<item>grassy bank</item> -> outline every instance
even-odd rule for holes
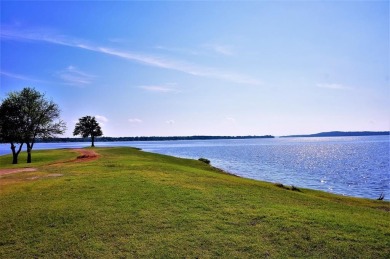
[[[207,258],[213,257],[236,258],[292,257],[353,258],[389,258],[390,250],[389,202],[343,197],[322,192],[303,189],[299,191],[288,190],[272,184],[240,178],[225,174],[201,162],[148,153],[129,148],[96,148],[100,156],[97,160],[81,163],[68,163],[52,164],[57,161],[74,159],[78,154],[70,150],[35,151],[33,155],[38,171],[17,173],[0,176],[0,258],[67,258]],[[12,168],[9,155],[0,158],[0,168]],[[28,166],[21,159],[19,167]]]

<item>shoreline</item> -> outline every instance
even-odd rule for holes
[[[3,241],[0,257],[64,257],[128,257],[150,258],[157,257],[201,257],[246,258],[251,257],[262,258],[266,255],[276,258],[311,257],[318,255],[325,257],[355,257],[382,258],[389,253],[389,202],[346,197],[308,189],[299,190],[280,185],[228,175],[219,169],[193,159],[185,159],[138,150],[128,147],[86,149],[100,155],[94,161],[75,162],[75,158],[81,155],[70,150],[55,150],[37,151],[33,156],[33,165],[38,171],[0,176],[0,231]],[[4,160],[0,157],[2,168]]]
[[[219,167],[212,165],[212,161],[209,162],[211,163],[207,165],[214,170],[220,173],[239,178],[251,180],[266,183],[272,184],[279,187],[286,189],[295,190],[305,189],[309,190],[318,191],[330,194],[337,195],[348,198],[352,198],[373,200],[378,200],[377,198],[363,197],[349,195],[322,190],[304,187],[297,185],[287,185],[283,183],[279,182],[268,181],[260,179],[257,179],[241,176]],[[143,150],[142,148],[127,146],[115,146],[111,147],[108,146],[104,147],[95,147],[99,149],[112,148],[120,148],[118,147],[131,148],[143,152],[157,155],[161,155],[176,158],[183,159],[187,159],[195,161],[199,161],[197,158],[181,157],[180,156],[168,155],[160,153]],[[75,159],[66,162],[79,162],[83,160],[87,161],[96,159],[98,156],[94,151],[90,151],[84,158],[83,153]],[[7,168],[2,170],[15,170],[15,173],[32,170],[36,170],[33,168],[34,164],[20,163],[20,160],[18,165],[23,164],[27,166],[15,169]],[[39,149],[36,151],[65,150],[82,150],[91,147],[86,147],[82,148],[65,148],[43,149]],[[384,196],[383,201],[390,202],[390,197]],[[1,174],[2,169],[0,169],[0,175],[11,174],[14,172],[9,172]],[[5,154],[0,156],[12,155],[10,154]],[[384,194],[382,193],[379,197],[380,197]],[[63,161],[59,163],[64,163]]]

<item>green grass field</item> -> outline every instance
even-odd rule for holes
[[[68,150],[33,151],[33,166],[39,169],[35,172],[23,172],[0,176],[0,258],[216,258],[286,258],[290,257],[335,258],[390,258],[390,208],[388,202],[344,197],[306,189],[294,191],[279,187],[274,184],[245,179],[226,174],[200,161],[182,159],[149,153],[130,148],[95,148],[100,155],[99,159],[83,163],[71,163],[53,164],[54,162],[75,159],[78,153]],[[10,156],[0,156],[0,168],[13,168]],[[22,154],[18,167],[28,167]]]

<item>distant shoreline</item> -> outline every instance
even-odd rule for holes
[[[280,136],[276,137],[272,135],[266,135],[258,136],[254,135],[242,136],[201,136],[203,135],[195,136],[148,136],[126,137],[100,137],[95,139],[95,142],[111,142],[134,141],[161,141],[184,140],[217,140],[230,139],[234,140],[243,139],[262,139],[285,138],[296,138],[319,137],[336,137],[359,136],[381,136],[390,135],[390,131],[353,131],[349,132],[337,131],[330,132],[324,132],[313,134],[288,135],[284,136]],[[91,138],[68,137],[66,138],[61,138],[39,139],[36,140],[36,143],[61,143],[84,142],[91,142]]]
[[[100,137],[95,139],[95,142],[109,142],[132,141],[159,141],[182,140],[204,140],[227,139],[259,139],[276,138],[271,135],[265,135],[263,136],[170,136],[166,137],[162,136],[154,136],[144,137],[146,136],[138,137]],[[59,138],[41,139],[37,139],[36,143],[52,143],[59,142],[63,143],[70,142],[89,142],[92,140],[88,137],[89,138]]]
[[[390,135],[390,131],[355,131],[349,132],[337,131],[333,131],[331,132],[325,132],[313,134],[301,135],[294,135],[280,136],[283,138],[302,137],[337,137],[356,136],[375,136],[386,135]]]
[[[270,135],[266,135],[258,136],[254,135],[242,136],[204,136],[201,135],[197,136],[148,136],[126,137],[100,137],[95,139],[95,142],[111,142],[134,141],[161,141],[184,140],[204,140],[241,139],[272,139],[277,137]],[[340,131],[333,131],[331,132],[324,132],[312,134],[289,135],[283,136],[278,136],[278,138],[290,138],[323,137],[332,137],[365,136],[383,136],[390,135],[390,131],[352,131],[348,132]],[[60,143],[83,142],[91,142],[91,138],[71,138],[59,138],[41,139],[37,139],[36,143]]]

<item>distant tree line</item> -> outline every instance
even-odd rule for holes
[[[200,140],[223,139],[245,139],[268,138],[275,138],[271,135],[265,135],[263,136],[167,136],[169,137],[163,136],[147,136],[125,137],[104,137],[96,138],[94,142],[109,142],[130,141],[156,141],[179,140]],[[37,139],[37,142],[45,143],[66,142],[91,142],[91,138],[89,137],[87,138],[57,138],[41,139]]]

